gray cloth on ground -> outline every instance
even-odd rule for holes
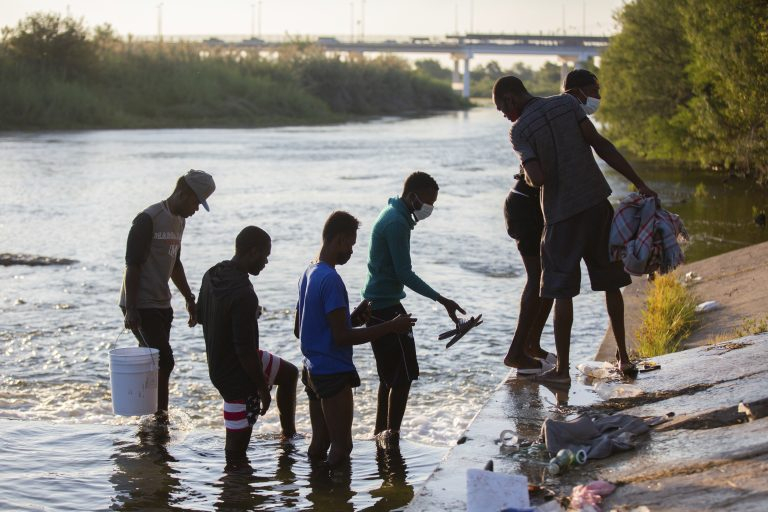
[[[598,459],[607,457],[615,452],[628,450],[634,448],[636,436],[646,433],[650,428],[644,420],[634,416],[623,414],[614,414],[593,419],[586,415],[581,415],[571,421],[558,421],[547,418],[542,425],[541,434],[544,438],[548,450],[551,456],[555,456],[559,450],[567,448],[574,452],[584,449],[589,459]]]

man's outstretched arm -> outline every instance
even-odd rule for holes
[[[465,312],[456,302],[443,296],[434,290],[413,271],[410,256],[410,242],[408,234],[402,229],[396,229],[398,226],[391,226],[387,234],[386,238],[392,258],[396,276],[401,283],[417,293],[438,302],[443,305],[453,321],[457,322],[456,312],[458,311],[465,315]]]
[[[648,187],[642,179],[637,174],[629,163],[610,141],[601,135],[589,120],[585,119],[580,124],[581,131],[584,138],[587,143],[592,146],[600,158],[634,184],[638,190],[643,196],[652,197],[657,197],[657,193]]]

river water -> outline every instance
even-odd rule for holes
[[[0,135],[3,213],[0,219],[0,251],[75,259],[76,265],[40,267],[0,266],[0,347],[4,359],[0,376],[0,497],[0,508],[103,509],[238,509],[391,510],[406,503],[508,371],[501,362],[513,332],[524,271],[514,245],[505,232],[501,207],[518,164],[507,140],[508,122],[489,107],[419,119],[390,119],[328,127],[258,129],[101,131]],[[354,256],[339,270],[354,301],[364,280],[368,234],[378,213],[401,188],[404,177],[415,169],[430,172],[441,186],[434,214],[412,232],[412,254],[415,270],[440,293],[458,301],[471,314],[483,313],[485,323],[447,351],[436,335],[452,326],[442,307],[410,292],[404,304],[419,320],[415,329],[421,368],[403,423],[403,448],[400,457],[378,453],[371,438],[375,411],[376,369],[369,346],[355,347],[355,361],[363,382],[356,392],[352,476],[347,482],[311,468],[303,456],[307,440],[283,446],[275,439],[280,426],[274,409],[258,422],[250,452],[258,477],[245,482],[223,476],[223,435],[220,398],[208,379],[201,328],[187,328],[179,295],[174,294],[175,323],[171,334],[176,360],[171,389],[171,428],[166,438],[136,418],[115,417],[111,412],[107,351],[135,343],[130,335],[121,334],[122,317],[116,304],[122,276],[125,241],[132,218],[145,207],[168,196],[178,176],[190,168],[204,169],[214,175],[218,188],[209,201],[211,212],[200,211],[187,222],[181,258],[194,292],[206,268],[232,255],[234,238],[241,228],[252,223],[266,229],[274,240],[269,265],[253,282],[265,311],[260,321],[261,346],[300,366],[300,350],[292,332],[298,277],[318,252],[323,221],[333,209],[346,209],[362,221]],[[669,208],[682,214],[694,236],[688,254],[697,258],[767,239],[752,223],[751,211],[765,204],[765,196],[739,183],[722,185],[719,179],[649,169],[649,184],[658,189]],[[575,303],[572,360],[592,359],[607,323],[601,294],[591,292],[586,279]],[[307,402],[300,386],[296,418],[300,432],[310,433]],[[606,172],[617,199],[627,191],[626,183],[614,173]],[[547,325],[542,343],[553,350],[552,331]]]

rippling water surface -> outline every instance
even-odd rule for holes
[[[226,130],[162,130],[13,134],[0,135],[0,154],[4,209],[0,222],[0,252],[25,253],[76,259],[76,265],[42,267],[0,266],[0,348],[4,360],[0,377],[1,487],[14,504],[36,507],[63,499],[61,508],[138,510],[149,507],[132,504],[132,489],[159,508],[163,502],[179,508],[212,509],[231,486],[221,475],[223,439],[220,398],[208,380],[201,328],[187,328],[179,295],[174,296],[175,319],[171,337],[176,359],[171,392],[172,429],[167,443],[143,440],[137,419],[112,416],[109,389],[108,350],[134,344],[131,335],[121,334],[121,314],[116,304],[122,277],[125,239],[133,217],[145,207],[168,196],[178,176],[190,168],[205,169],[215,176],[218,191],[210,198],[211,214],[202,210],[188,221],[181,255],[194,292],[206,268],[232,255],[235,235],[247,224],[260,225],[274,237],[270,264],[253,283],[266,311],[260,322],[261,346],[299,365],[302,358],[291,328],[298,277],[318,252],[323,221],[335,209],[346,209],[363,221],[354,256],[340,271],[354,299],[364,280],[368,231],[381,208],[400,190],[405,176],[414,170],[426,170],[435,176],[441,187],[434,214],[411,234],[414,269],[441,293],[458,301],[471,314],[483,313],[486,322],[446,352],[436,335],[451,326],[441,306],[410,292],[404,304],[419,320],[415,330],[421,369],[403,424],[403,460],[380,465],[371,437],[375,412],[375,364],[369,346],[356,347],[354,357],[363,381],[355,396],[353,474],[344,494],[306,494],[316,482],[322,490],[324,477],[314,477],[301,454],[306,444],[283,448],[274,440],[280,426],[274,409],[257,424],[253,453],[258,473],[257,481],[231,484],[245,491],[232,494],[277,509],[290,505],[337,511],[335,503],[348,503],[348,510],[387,506],[386,493],[407,496],[409,487],[424,480],[449,445],[453,443],[508,370],[501,363],[512,335],[525,273],[513,243],[505,233],[501,208],[517,164],[507,139],[508,123],[489,108],[468,112],[411,120],[388,120],[328,127]],[[590,359],[604,333],[606,318],[601,295],[592,293],[586,281],[575,303],[572,360]],[[740,217],[718,232],[717,222],[702,242],[716,241],[718,250],[766,239]],[[310,432],[306,397],[300,390],[297,414],[299,431]],[[683,208],[695,185],[687,185],[667,195]],[[39,474],[34,492],[24,488],[20,471]],[[626,184],[612,173],[607,175],[617,195],[626,192]],[[552,331],[548,324],[542,343],[552,347]],[[50,463],[27,456],[35,452],[48,455]],[[157,477],[143,476],[149,466]]]

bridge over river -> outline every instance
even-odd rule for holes
[[[497,34],[471,33],[463,35],[449,35],[443,38],[413,37],[405,39],[361,40],[346,40],[334,37],[319,37],[314,43],[329,52],[344,53],[352,55],[361,55],[365,53],[400,53],[441,54],[450,56],[453,60],[453,84],[459,84],[464,97],[470,97],[470,62],[474,55],[525,55],[554,56],[561,62],[563,74],[567,73],[569,64],[584,62],[590,57],[600,56],[609,43],[609,38],[600,36],[556,35]],[[208,44],[244,47],[261,51],[275,51],[289,40],[272,40],[268,41],[257,38],[253,38],[234,43],[230,43],[214,38],[203,41]],[[463,85],[460,77],[460,64],[463,60]]]

